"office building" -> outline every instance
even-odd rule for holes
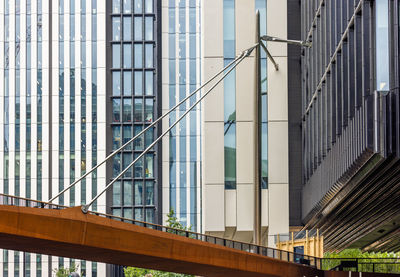
[[[302,39],[312,41],[312,47],[304,51],[302,57],[302,103],[303,171],[302,218],[306,229],[320,229],[325,238],[325,250],[339,250],[349,247],[355,247],[367,251],[400,251],[399,232],[400,214],[398,160],[400,154],[399,61],[399,0],[364,0],[344,1],[302,1]]]

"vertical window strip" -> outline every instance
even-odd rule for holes
[[[37,199],[42,201],[42,0],[37,0],[37,153]]]
[[[97,0],[92,0],[92,4],[91,8],[92,12],[92,22],[91,26],[92,34],[91,40],[92,39],[92,92],[92,126],[92,167],[97,164],[97,69],[97,46],[96,42],[97,38]],[[92,174],[92,198],[97,195],[97,169]],[[92,263],[92,275],[97,276],[97,264]],[[97,209],[97,200],[93,204],[92,208],[95,212]]]
[[[225,189],[236,189],[236,73],[234,69],[224,80],[224,157]],[[235,56],[235,0],[224,0],[223,5],[223,18],[224,60],[224,65],[229,64]]]
[[[64,116],[64,105],[65,101],[64,96],[64,81],[65,79],[64,64],[64,12],[63,1],[60,1],[59,4],[59,162],[59,192],[64,189],[64,178],[67,176],[64,176]],[[59,199],[59,203],[64,206],[64,194],[62,194]]]
[[[86,116],[86,0],[81,0],[80,13],[80,20],[81,18],[80,27],[80,41],[81,53],[80,57],[81,61],[80,63],[81,69],[81,77],[80,88],[81,96],[80,100],[81,120],[80,119],[81,127],[81,143],[80,147],[81,151],[80,173],[81,177],[86,171]],[[86,178],[81,181],[81,204],[86,204]]]
[[[31,63],[32,65],[31,56],[31,32],[32,28],[31,23],[31,0],[26,0],[26,13],[27,11],[26,20],[26,175],[26,190],[25,188],[27,198],[31,198],[31,127],[31,111],[32,107],[31,102],[32,101],[31,96],[32,89],[31,78]]]
[[[112,0],[112,47],[113,57],[111,74],[113,81],[113,91],[112,95],[113,113],[112,131],[113,135],[113,149],[117,148],[132,137],[134,130],[135,134],[153,122],[155,113],[155,103],[154,66],[154,43],[155,17],[153,8],[154,0],[134,1],[133,12],[126,1]],[[154,168],[155,158],[153,153],[149,153],[132,167],[113,187],[113,196],[112,212],[117,215],[150,221],[154,221]],[[116,176],[131,163],[134,158],[153,140],[154,130],[149,130],[144,136],[135,143],[135,149],[127,147],[122,153],[115,156],[113,163],[113,176]],[[125,196],[130,194],[133,184],[142,184],[140,190],[135,190],[131,197]],[[150,201],[136,201],[133,206],[133,199],[145,199]]]
[[[70,38],[69,45],[70,43],[70,72],[69,76],[70,90],[69,94],[70,100],[70,112],[69,117],[70,129],[69,131],[70,135],[70,139],[69,143],[70,147],[70,158],[69,162],[70,166],[70,174],[69,178],[71,184],[75,179],[75,42],[74,44],[75,38],[75,1],[70,1],[70,16],[69,20]],[[75,187],[70,188],[70,205],[75,205]]]
[[[261,155],[261,189],[268,189],[268,118],[267,107],[268,103],[267,86],[267,57],[265,51],[261,50],[260,64],[261,66]],[[255,0],[255,9],[260,12],[260,36],[266,35],[267,23],[267,5],[266,0]]]

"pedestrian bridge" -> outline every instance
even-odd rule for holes
[[[0,194],[0,248],[93,261],[128,266],[132,266],[204,276],[324,276],[322,271],[318,270],[319,259],[302,255],[297,256],[293,253],[225,239],[192,232],[178,230],[167,227],[93,212],[83,213],[79,207],[70,208],[38,201]],[[301,260],[311,264],[305,266],[296,262]]]

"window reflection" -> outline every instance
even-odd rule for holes
[[[143,208],[135,208],[135,220],[142,221],[144,221],[143,214]]]
[[[143,45],[141,44],[135,44],[134,47],[134,64],[135,68],[142,68],[143,66]]]
[[[154,127],[153,129],[149,129],[149,130],[145,132],[145,147],[147,148],[152,142],[153,144],[154,138]]]
[[[134,0],[134,12],[137,13],[142,13],[143,11],[143,0]]]
[[[132,153],[123,153],[123,166],[122,170],[125,170],[132,162]],[[131,167],[125,172],[124,177],[132,177],[132,167]]]
[[[123,75],[123,86],[124,84],[123,91],[123,95],[127,95],[128,96],[132,95],[132,72],[130,71],[125,71]]]
[[[153,168],[153,154],[146,154],[145,157],[145,177],[148,178],[152,178],[154,177]]]
[[[120,181],[116,181],[113,185],[113,205],[120,205],[121,203],[121,183]]]
[[[115,41],[121,40],[121,21],[120,17],[113,17],[112,20],[112,39]]]
[[[153,44],[145,44],[145,46],[146,60],[145,58],[146,63],[145,67],[148,68],[152,68],[153,66]]]
[[[145,78],[146,83],[145,86],[145,94],[148,95],[153,95],[153,71],[146,71]]]
[[[145,149],[143,147],[143,135],[141,135],[141,136],[137,138],[134,142],[134,149],[137,150],[141,150]],[[143,127],[141,126],[136,126],[134,127],[135,132],[135,136],[139,134],[142,131]]]
[[[128,16],[124,16],[123,19],[123,40],[128,41],[128,40],[132,40],[132,34],[131,36],[132,30],[132,18]]]
[[[132,205],[133,203],[133,192],[132,181],[124,181],[124,195],[123,193],[124,201],[124,205]]]
[[[112,74],[112,79],[113,83],[112,88],[113,86],[112,93],[113,91],[113,96],[119,96],[121,93],[121,73],[118,71],[113,71]]]
[[[132,120],[132,99],[128,98],[123,100],[123,122],[131,122]]]
[[[148,122],[152,122],[153,120],[153,106],[154,102],[153,99],[146,99],[145,106],[145,121]]]
[[[114,126],[112,127],[113,139],[113,150],[114,150],[118,149],[121,145],[121,127],[119,126]]]
[[[135,77],[134,94],[137,95],[142,95],[143,93],[143,75],[142,71],[135,71]]]
[[[145,40],[153,40],[153,17],[151,16],[146,16],[145,19]]]
[[[135,205],[143,205],[142,197],[143,195],[143,182],[141,181],[135,181]]]
[[[143,99],[134,98],[134,121],[137,122],[142,122],[143,120],[142,109],[143,111]]]
[[[119,152],[118,155],[117,153],[115,157],[114,155],[113,162],[113,178],[117,177],[118,175],[119,173],[120,175],[121,169],[121,155]]]
[[[146,197],[146,205],[154,205],[154,182],[152,181],[146,181],[146,191],[145,189]]]
[[[388,0],[376,0],[376,89],[381,91],[385,91],[389,90],[389,25]]]
[[[132,0],[123,0],[123,12],[126,13],[131,13],[132,9]]]
[[[135,166],[135,173],[134,177],[138,178],[142,178],[143,176],[143,157],[142,157],[135,163],[134,168]],[[135,154],[135,160],[139,155],[140,154]]]
[[[120,122],[120,108],[121,104],[120,99],[114,99],[112,100],[113,112],[113,122]]]
[[[143,38],[143,22],[142,24],[143,18],[140,16],[135,16],[134,19],[134,40],[142,40]]]
[[[124,43],[123,46],[123,67],[126,68],[131,68],[132,66],[132,48],[131,44]]]
[[[146,208],[146,222],[154,223],[154,209],[152,208]]]
[[[124,144],[128,142],[132,137],[132,126],[123,126],[123,139],[122,143]],[[124,148],[127,150],[132,150],[132,143],[129,144],[129,145]]]
[[[112,13],[119,13],[122,11],[120,10],[121,4],[121,0],[112,0]]]

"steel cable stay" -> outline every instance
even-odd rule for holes
[[[88,171],[87,172],[61,191],[46,203],[51,203],[56,199],[74,186],[89,175],[91,173],[109,160],[122,150],[129,145],[135,140],[145,133],[147,131],[152,128],[164,118],[184,103],[207,85],[214,80],[226,70],[229,68],[240,59],[249,51],[251,52],[256,46],[256,45],[250,48],[245,50],[239,54],[236,58],[212,77],[194,91],[189,95],[183,99],[173,107],[160,117],[156,119],[153,123],[148,126],[124,144],[110,154],[103,160]]]
[[[224,80],[226,76],[236,68],[245,58],[249,56],[254,49],[260,44],[256,43],[255,45],[245,50],[238,55],[233,62],[228,65],[228,66],[236,63],[209,89],[183,114],[166,130],[155,140],[151,144],[132,162],[117,176],[99,193],[87,204],[81,206],[82,212],[86,214],[89,210],[90,206],[110,187],[118,180],[138,161],[149,151],[167,134],[196,106],[217,86],[220,82]],[[198,90],[202,87],[204,87],[208,82],[196,90]],[[226,70],[226,66],[222,71],[222,72]],[[211,79],[213,79],[220,74],[218,74]]]

